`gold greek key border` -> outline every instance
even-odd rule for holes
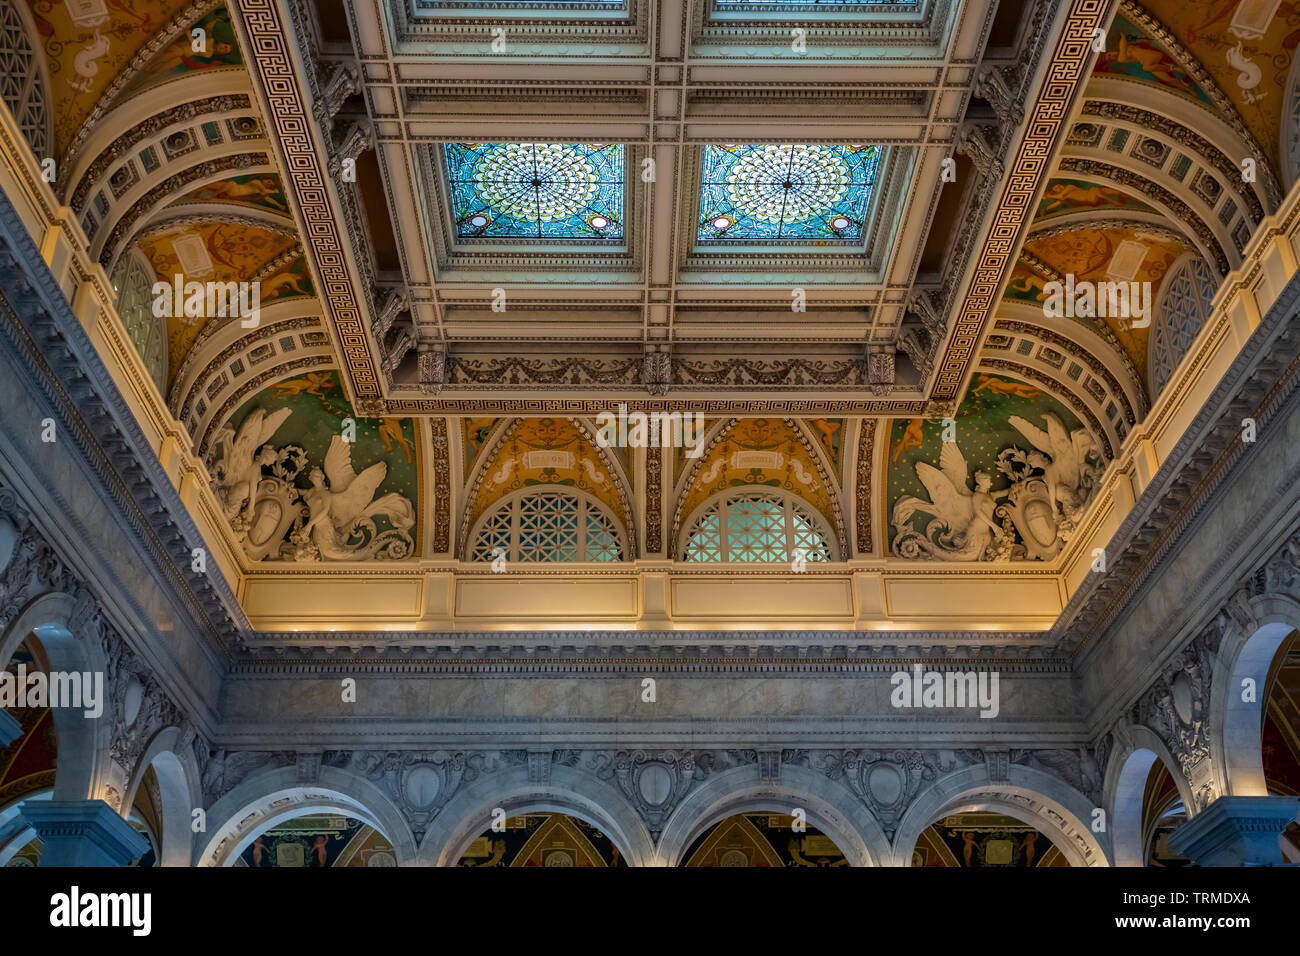
[[[267,125],[276,132],[270,137],[283,173],[282,179],[295,196],[294,211],[318,293],[334,331],[334,342],[347,374],[354,406],[360,400],[381,398],[379,377],[368,339],[362,302],[346,256],[347,238],[340,229],[336,207],[330,193],[322,152],[317,148],[316,137],[319,133],[302,81],[294,66],[290,28],[276,0],[242,0],[232,8],[232,20],[242,29],[245,54]]]
[[[1018,147],[960,309],[956,312],[951,335],[930,395],[932,401],[956,401],[969,375],[1022,242],[1023,233],[1032,219],[1034,202],[1050,170],[1063,133],[1090,73],[1093,60],[1094,30],[1107,27],[1119,0],[1073,0],[1058,42],[1048,59],[1048,68]]]

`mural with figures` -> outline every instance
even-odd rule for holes
[[[242,851],[234,865],[238,867],[268,868],[393,867],[397,865],[392,846],[384,836],[372,827],[357,819],[342,815],[319,814],[299,817],[277,825],[261,833]]]
[[[411,419],[358,419],[340,388],[337,371],[309,373],[275,384],[244,404],[230,418],[214,440],[209,462],[216,494],[247,555],[254,560],[320,561],[406,558],[417,554],[419,462],[415,425]]]
[[[625,867],[626,863],[616,845],[597,827],[575,817],[556,813],[535,813],[504,819],[503,829],[486,831],[473,841],[463,854],[457,865],[463,867],[550,867],[573,868],[602,867]]]
[[[1079,229],[1060,234],[1027,240],[1023,249],[1063,275],[1072,275],[1075,283],[1117,281],[1146,283],[1143,300],[1150,308],[1153,321],[1162,282],[1171,265],[1190,249],[1188,245],[1166,235],[1145,232],[1139,228],[1093,229],[1081,224]],[[1078,321],[1091,325],[1103,323],[1120,343],[1144,382],[1146,377],[1149,327],[1135,327],[1128,316],[1079,316]],[[1044,286],[1048,280],[1030,270],[1022,263],[1015,267],[1004,297],[1018,301],[1041,304],[1048,299]],[[1131,273],[1115,274],[1116,262],[1131,255],[1136,266]]]
[[[175,78],[197,72],[223,68],[242,68],[243,62],[228,10],[223,5],[202,15],[152,58],[149,63],[124,87],[122,96],[130,96]],[[194,30],[202,30],[202,42],[194,36]]]
[[[1094,68],[1095,73],[1123,76],[1169,89],[1208,104],[1209,98],[1176,61],[1165,47],[1152,39],[1140,28],[1122,15],[1116,15],[1106,38],[1106,50],[1098,58]]]
[[[1068,867],[1069,863],[1048,837],[1035,828],[1013,817],[991,813],[978,812],[951,815],[936,823],[922,833],[913,852],[912,863],[913,867],[997,868]]]
[[[288,216],[290,212],[288,203],[280,177],[273,173],[258,173],[230,177],[212,182],[189,191],[177,199],[172,205],[195,203],[226,203],[253,207]]]
[[[747,813],[732,816],[711,827],[698,837],[686,853],[683,865],[687,867],[748,867],[761,868],[784,867],[847,867],[849,862],[833,841],[816,828],[792,816],[773,813]]]
[[[1059,553],[1096,488],[1105,461],[1095,439],[1067,407],[1035,386],[1004,376],[981,373],[976,376],[955,418],[949,421],[917,419],[892,421],[888,432],[886,522],[892,529],[891,551],[898,557],[967,561],[1051,559]]]

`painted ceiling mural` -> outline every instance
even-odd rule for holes
[[[358,418],[340,387],[337,371],[307,373],[279,382],[247,401],[229,418],[212,443],[209,466],[219,501],[246,553],[253,560],[324,561],[407,558],[418,553],[420,459],[414,420]]]
[[[816,828],[791,816],[772,813],[746,813],[732,816],[711,827],[697,838],[685,855],[683,865],[687,867],[821,867],[826,868],[847,867],[850,863],[831,839]]]
[[[247,225],[216,222],[202,222],[179,227],[144,238],[137,244],[151,264],[159,281],[174,285],[180,275],[182,285],[192,280],[206,282],[249,281],[298,245],[295,236]],[[180,314],[167,317],[169,368],[168,387],[198,338],[209,323],[223,325],[236,320],[235,316],[228,317]],[[311,295],[310,284],[293,280],[293,264],[289,262],[273,276],[262,282],[259,294],[262,308],[278,299],[297,294]],[[187,272],[182,263],[181,254],[192,271]]]
[[[958,438],[944,461],[939,421],[889,420],[885,470],[868,508],[890,556],[929,560],[1045,559],[1058,551],[1101,463],[1092,448],[1076,448],[1080,418],[1032,384],[985,374],[971,382],[956,415]],[[351,413],[338,372],[313,371],[280,383],[302,391],[242,393],[220,455],[232,455],[243,423],[260,408],[262,424],[247,431],[237,459],[221,460],[220,493],[244,545],[259,519],[245,481],[261,447],[303,444],[304,470],[290,474],[288,458],[255,474],[254,488],[279,481],[282,533],[253,547],[259,559],[341,560],[414,554],[419,538],[419,430],[410,419],[361,419],[349,459],[329,447],[342,412],[312,438],[297,438],[329,400]],[[1093,75],[1131,83],[1136,99],[1156,87],[1186,101],[1190,116],[1216,113],[1216,85],[1269,157],[1280,164],[1287,81],[1300,37],[1300,4],[1294,0],[1143,0],[1115,15]],[[249,71],[226,5],[185,0],[24,0],[49,70],[57,154],[63,155],[95,114],[111,109],[136,124],[149,120],[160,87],[197,72]],[[717,144],[701,152],[684,217],[690,245],[713,251],[778,241],[847,248],[868,238],[864,220],[888,181],[886,150],[870,144]],[[639,172],[630,149],[614,144],[446,143],[438,149],[457,243],[515,237],[518,246],[634,244],[629,191]],[[261,306],[315,297],[318,292],[296,230],[292,193],[272,159],[202,177],[184,176],[130,229],[145,237],[133,243],[161,280],[260,281]],[[1044,187],[1022,256],[1011,271],[1004,299],[1041,307],[1052,275],[1072,275],[1076,282],[1122,279],[1149,283],[1154,301],[1171,265],[1194,248],[1187,223],[1170,220],[1155,194],[1106,182],[1099,172],[1060,168]],[[778,487],[806,500],[841,534],[860,443],[848,444],[854,420],[819,416],[813,407],[793,427],[780,418],[749,418],[730,426],[701,462],[674,448],[659,483],[676,491],[663,505],[663,531],[684,521],[708,496],[746,483]],[[626,447],[601,450],[567,419],[534,416],[521,423],[470,414],[448,422],[466,494],[454,523],[463,535],[494,501],[523,488],[550,483],[589,492],[634,533],[630,501],[648,482]],[[180,315],[166,318],[166,396],[178,387],[179,369],[217,358],[213,335],[235,319]],[[1119,350],[1145,381],[1149,331],[1110,316],[1076,319]],[[338,511],[305,529],[308,496],[331,508],[344,483],[353,489]],[[396,551],[344,537],[342,524],[369,523]],[[98,217],[98,240],[111,234],[133,199]],[[198,150],[176,161],[181,174],[210,158]],[[291,369],[269,364],[258,373],[271,382]],[[503,421],[514,429],[500,446],[491,444]],[[412,334],[428,344],[431,327],[424,321]],[[205,46],[195,50],[192,28],[204,30]],[[976,485],[979,470],[989,475],[987,492]],[[710,417],[706,434],[725,419]],[[277,421],[271,437],[254,440]],[[364,491],[372,497],[352,511]]]
[[[913,852],[912,867],[986,868],[1068,867],[1069,863],[1048,837],[1035,828],[1015,818],[992,813],[978,812],[951,815],[936,823],[922,833]]]
[[[1032,559],[1050,560],[1059,553],[1095,489],[1104,463],[1096,440],[1068,408],[1036,386],[1009,377],[980,373],[966,394],[957,416],[950,420],[900,419],[890,423],[886,466],[886,510],[881,527],[891,527],[891,552],[899,557],[965,561]]]
[[[258,835],[240,854],[234,867],[265,868],[395,867],[397,863],[392,846],[384,836],[372,827],[355,818],[338,814],[314,814],[296,818],[276,825]]]
[[[186,193],[173,202],[177,206],[190,203],[223,203],[260,209],[289,216],[290,210],[280,177],[274,173],[259,173],[229,177],[201,186]]]
[[[58,104],[54,124],[56,152],[61,156],[98,103],[109,86],[148,42],[178,14],[189,6],[188,0],[29,0],[30,9],[46,58],[54,101]]]
[[[478,474],[465,524],[470,528],[494,502],[516,491],[547,486],[572,488],[588,493],[605,505],[626,528],[632,528],[621,487],[621,478],[614,474],[596,444],[569,419],[544,417],[521,419],[506,432]]]
[[[840,529],[837,491],[827,484],[821,466],[810,447],[811,440],[789,421],[775,418],[736,419],[699,460],[691,474],[691,482],[677,504],[678,523],[684,526],[698,507],[715,494],[733,488],[749,486],[766,486],[791,492],[809,503],[821,514],[831,529]]]
[[[560,813],[531,813],[505,819],[502,829],[488,831],[476,838],[464,852],[457,865],[463,867],[559,867],[564,868],[623,867],[627,865],[618,848],[599,828],[580,819]]]
[[[155,55],[146,66],[129,81],[119,96],[129,97],[175,78],[196,72],[227,68],[243,69],[243,62],[227,8],[220,6],[196,19],[170,43]],[[200,51],[195,49],[197,42],[192,34],[195,29],[204,30],[204,42]]]
[[[1152,207],[1121,190],[1109,185],[1099,184],[1077,179],[1054,177],[1048,182],[1035,214],[1035,223],[1053,218],[1083,212],[1099,211],[1154,212]]]
[[[1116,15],[1106,38],[1106,51],[1099,57],[1093,71],[1098,74],[1127,77],[1142,82],[1163,87],[1207,104],[1211,102],[1208,96],[1175,60],[1166,48],[1123,15]]]
[[[1145,0],[1144,6],[1195,55],[1239,113],[1247,128],[1272,162],[1279,163],[1280,124],[1286,92],[1285,85],[1300,37],[1300,5],[1292,0]]]
[[[1171,265],[1189,250],[1189,245],[1165,234],[1145,231],[1140,228],[1090,228],[1082,223],[1079,229],[1025,241],[1024,250],[1064,275],[1072,275],[1074,284],[1112,281],[1150,283],[1148,303],[1153,310],[1159,296],[1160,284]],[[1120,343],[1145,381],[1147,367],[1147,342],[1150,328],[1133,328],[1128,317],[1107,314],[1089,320],[1104,322]],[[1042,303],[1049,297],[1044,288],[1047,280],[1021,265],[1013,274],[1006,296],[1018,301]],[[1121,255],[1137,265],[1116,272]]]

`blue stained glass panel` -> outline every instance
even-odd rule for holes
[[[554,240],[598,239],[617,240],[623,239],[624,147],[617,144],[594,144],[446,143],[444,147],[451,206],[458,238],[506,238]]]
[[[711,145],[704,148],[698,238],[701,243],[724,240],[860,241],[880,157],[880,148],[872,145],[807,145],[767,144],[763,145]]]

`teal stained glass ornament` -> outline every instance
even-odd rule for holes
[[[880,158],[880,147],[871,145],[796,145],[784,144],[740,145],[706,145],[703,156],[697,240],[702,243],[742,240],[781,240],[789,242],[860,242],[864,235],[864,224]]]
[[[622,240],[624,236],[624,147],[618,144],[446,143],[444,148],[450,200],[457,236],[462,239]]]

